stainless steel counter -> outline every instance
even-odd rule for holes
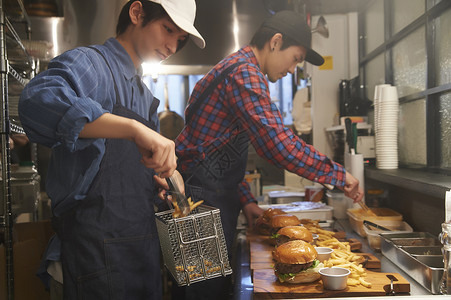
[[[410,296],[391,296],[397,299],[401,297],[406,300],[412,300],[430,298],[436,300],[445,298],[450,300],[449,296],[439,295],[433,295],[419,284],[406,273],[399,268],[379,252],[375,252],[368,244],[367,239],[361,237],[351,229],[348,219],[338,220],[334,223],[334,229],[340,230],[344,230],[349,238],[355,238],[362,242],[362,252],[374,254],[381,262],[381,272],[393,272],[398,273],[410,282]],[[253,299],[253,287],[250,266],[250,258],[249,245],[246,240],[245,228],[238,232],[234,262],[234,299],[245,300]],[[373,300],[385,298],[385,297],[353,297],[353,299],[366,299]],[[344,299],[342,298],[327,298],[330,299]]]

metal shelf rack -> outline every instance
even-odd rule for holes
[[[1,104],[0,114],[1,128],[1,171],[3,192],[2,194],[0,212],[0,221],[5,249],[6,265],[6,276],[7,300],[14,300],[14,279],[13,256],[13,239],[12,235],[13,221],[11,183],[11,162],[9,137],[12,132],[19,133],[23,133],[23,130],[19,124],[14,124],[10,118],[10,108],[8,86],[8,81],[9,77],[14,78],[23,88],[27,82],[21,72],[15,69],[16,65],[8,60],[8,45],[14,41],[22,53],[20,61],[25,64],[27,69],[32,70],[27,74],[30,78],[34,76],[35,68],[35,63],[33,58],[29,56],[19,36],[7,16],[5,9],[5,5],[7,1],[0,0],[0,84],[1,88],[0,92]],[[22,0],[16,0],[16,4],[21,8],[19,14],[21,21],[25,23],[27,27],[27,37],[29,40],[31,33],[31,25],[25,9]]]

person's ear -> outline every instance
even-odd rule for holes
[[[142,14],[142,3],[139,1],[135,1],[130,5],[129,14],[132,25],[133,24],[137,25]]]
[[[270,43],[270,49],[272,53],[276,48],[281,46],[282,39],[282,35],[281,33],[277,33],[271,38]]]

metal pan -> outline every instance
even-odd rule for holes
[[[165,110],[159,113],[158,116],[160,123],[160,133],[168,139],[175,140],[180,133],[184,127],[184,118],[175,112],[170,110],[167,89],[167,85],[165,85]]]
[[[380,233],[381,239],[381,253],[410,276],[433,294],[440,294],[439,284],[443,274],[443,257],[438,255],[411,255],[415,253],[425,254],[424,250],[428,248],[430,249],[438,247],[440,244],[438,238],[427,232],[413,232],[409,233]]]
[[[402,249],[414,257],[425,256],[439,256],[443,259],[442,248],[441,246],[406,246]]]
[[[396,233],[392,234],[388,233],[380,233],[383,237],[391,242],[395,245],[399,247],[410,246],[441,246],[441,244],[437,237],[429,233],[425,232],[410,232],[408,233]]]

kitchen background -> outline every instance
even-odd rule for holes
[[[401,209],[412,208],[405,215],[415,228],[436,232],[440,231],[438,220],[443,220],[443,197],[447,186],[435,186],[437,173],[448,174],[451,165],[450,132],[451,75],[450,60],[451,36],[445,33],[451,22],[451,11],[449,1],[427,0],[325,0],[319,1],[297,0],[228,0],[222,1],[198,0],[196,25],[206,38],[207,47],[201,51],[190,42],[181,52],[159,65],[144,65],[144,81],[161,102],[159,112],[169,109],[183,118],[186,102],[196,82],[219,60],[247,43],[263,20],[272,12],[283,9],[295,10],[304,15],[313,28],[318,27],[320,17],[324,18],[328,32],[328,38],[319,33],[313,34],[313,47],[326,57],[327,65],[319,68],[306,64],[300,65],[296,73],[270,84],[271,98],[279,107],[286,125],[293,127],[293,98],[298,90],[307,88],[311,107],[311,129],[299,134],[318,149],[342,163],[343,144],[341,132],[327,130],[339,124],[339,118],[347,113],[367,116],[369,125],[374,121],[372,102],[376,84],[388,83],[397,86],[399,97],[398,153],[400,169],[393,176],[396,180],[380,180],[380,172],[366,170],[367,182],[390,191],[390,201],[386,205]],[[24,1],[26,7],[30,9],[28,35],[32,37],[29,45],[37,56],[36,71],[42,70],[52,57],[77,46],[101,43],[114,34],[116,18],[125,0],[76,0],[34,1]],[[274,168],[263,161],[251,149],[249,170],[257,170],[261,175],[261,186],[300,181],[295,176]],[[37,145],[35,152],[31,151],[32,160],[37,164],[41,178],[41,189],[45,189],[45,169],[49,150]],[[402,170],[415,170],[413,181],[418,177],[431,176],[423,185],[401,184],[405,180]],[[19,13],[17,18],[11,19],[23,40],[27,41],[27,24]],[[18,97],[11,97],[11,117],[15,123],[18,119],[14,104]],[[343,111],[343,104],[347,100],[351,105],[359,107],[360,111]],[[5,6],[7,11],[18,10],[15,0],[7,0]],[[429,209],[434,218],[417,218],[425,208]],[[339,91],[343,83],[352,89],[348,95]],[[52,3],[53,7],[38,5],[42,3]],[[25,149],[25,160],[29,152]]]
[[[159,65],[144,65],[144,81],[161,102],[159,113],[169,109],[183,118],[185,105],[196,82],[219,60],[247,43],[264,18],[276,10],[289,9],[300,12],[313,28],[318,28],[320,16],[325,22],[329,37],[318,32],[313,35],[313,47],[326,57],[326,65],[318,68],[305,63],[298,66],[296,73],[270,84],[271,98],[278,105],[287,126],[293,127],[293,99],[297,91],[307,88],[311,109],[311,124],[304,132],[297,132],[307,141],[335,160],[343,163],[343,131],[333,129],[343,115],[364,115],[370,125],[375,121],[372,103],[375,85],[387,83],[397,86],[399,97],[398,153],[400,169],[389,175],[367,168],[366,175],[368,183],[390,191],[390,201],[386,205],[399,209],[411,209],[404,214],[414,227],[436,233],[440,230],[438,222],[444,218],[443,207],[444,191],[448,188],[447,179],[436,174],[449,174],[451,163],[450,139],[451,67],[451,36],[445,32],[451,24],[450,2],[435,0],[325,0],[319,1],[297,0],[228,0],[222,1],[198,0],[196,25],[206,38],[207,47],[201,51],[190,42],[181,52]],[[17,0],[9,0],[4,2],[6,11],[18,14],[10,20],[34,57],[35,69],[22,71],[25,78],[43,69],[52,57],[77,46],[101,43],[114,34],[116,18],[125,0],[66,0],[42,1],[28,0],[23,3],[29,11],[29,17],[21,15]],[[249,171],[258,171],[261,175],[261,186],[291,182],[301,185],[309,184],[264,162],[250,149]],[[49,150],[32,144],[29,149],[22,150],[23,160],[32,160],[38,167],[42,188],[45,192],[45,173]],[[18,94],[10,96],[10,116],[14,124],[18,123],[17,104]],[[426,220],[417,216],[427,208],[433,217]],[[356,108],[344,112],[343,104]],[[350,89],[350,93],[343,93],[343,85]],[[10,90],[15,91],[14,83],[10,81]],[[15,60],[13,51],[10,60]]]
[[[299,133],[306,140],[327,155],[342,163],[344,150],[343,129],[335,130],[341,116],[348,115],[364,115],[370,125],[374,125],[374,109],[372,105],[376,85],[387,83],[397,86],[399,98],[398,137],[399,170],[380,170],[369,164],[365,170],[365,185],[367,189],[384,191],[381,205],[399,211],[415,231],[426,231],[436,235],[441,231],[440,225],[445,219],[444,206],[445,192],[451,188],[449,177],[451,168],[451,36],[448,31],[451,26],[451,1],[447,0],[197,0],[197,13],[196,26],[205,38],[208,46],[202,51],[190,42],[182,51],[158,66],[144,65],[145,82],[160,101],[159,113],[169,109],[183,118],[186,102],[195,84],[208,70],[222,58],[246,44],[263,20],[273,12],[284,8],[302,13],[313,29],[319,26],[321,16],[326,22],[328,37],[318,32],[313,35],[313,47],[326,58],[326,65],[318,68],[307,64],[300,64],[296,73],[270,85],[271,98],[278,105],[287,126],[293,127],[293,99],[298,91],[306,89],[311,105],[311,129]],[[20,68],[18,72],[25,82],[36,72],[44,69],[51,58],[71,48],[103,42],[114,34],[116,18],[125,0],[33,0],[23,1],[29,16],[21,14],[20,0],[3,0],[3,6],[32,58],[25,68]],[[250,149],[248,171],[261,174],[260,186],[289,184],[299,188],[310,184],[293,175],[277,169],[263,161]],[[38,168],[41,196],[45,201],[45,178],[49,149],[36,145],[28,145],[18,153],[22,161],[32,161]],[[18,126],[17,102],[20,91],[11,75],[8,82],[9,94],[2,96],[8,99],[10,121]],[[25,208],[16,206],[12,216],[16,217],[25,212],[31,220],[48,216],[43,208],[37,213],[37,206],[23,204]],[[18,59],[17,50],[6,40],[9,63],[14,64]],[[2,139],[2,157],[5,158],[5,139]],[[343,85],[349,88],[348,94],[339,88]]]

